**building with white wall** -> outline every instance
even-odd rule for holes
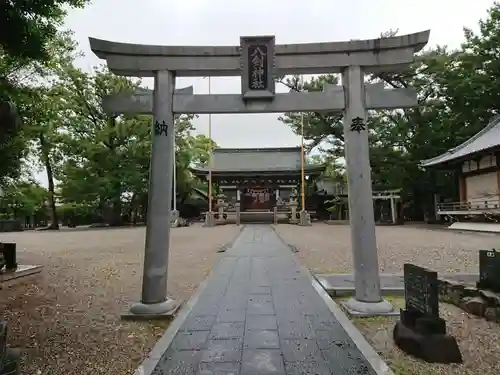
[[[438,204],[437,215],[452,215],[459,216],[468,215],[472,216],[479,215],[500,215],[500,115],[491,120],[487,126],[471,138],[443,154],[421,162],[421,167],[458,171],[459,201]]]

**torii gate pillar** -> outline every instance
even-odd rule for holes
[[[349,219],[354,270],[355,296],[344,304],[349,311],[369,315],[376,315],[389,313],[393,311],[393,306],[381,297],[380,283],[374,214],[371,172],[369,153],[368,130],[366,123],[366,113],[364,73],[362,68],[358,66],[349,66],[342,72],[342,83],[345,95],[345,111],[343,121],[343,126],[345,145],[345,157],[347,166],[348,188]]]

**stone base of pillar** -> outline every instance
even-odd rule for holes
[[[171,227],[174,228],[178,227],[179,225],[179,211],[177,210],[172,210],[171,217]]]
[[[299,215],[299,226],[310,226],[312,225],[310,217],[310,214],[306,211],[301,211]]]
[[[149,304],[141,303],[135,303],[131,306],[129,310],[121,314],[121,318],[125,320],[139,320],[162,319],[169,319],[173,317],[177,311],[180,305],[177,301],[169,298],[164,302],[158,303]]]
[[[203,226],[206,227],[214,227],[216,224],[214,213],[215,212],[207,212],[205,217],[205,221]]]
[[[393,305],[388,301],[383,299],[379,302],[366,302],[358,301],[354,297],[342,303],[342,304],[349,314],[353,316],[369,317],[372,316],[399,316],[400,314],[399,309],[395,309]]]

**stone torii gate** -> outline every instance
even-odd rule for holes
[[[394,72],[414,62],[414,54],[427,45],[430,30],[417,33],[396,37],[340,42],[275,45],[273,36],[240,37],[240,46],[163,46],[128,44],[89,38],[92,51],[99,57],[106,60],[109,69],[117,75],[155,78],[154,91],[150,98],[141,101],[143,110],[152,110],[154,117],[149,193],[148,221],[141,302],[133,305],[130,310],[132,315],[142,316],[169,315],[175,310],[177,303],[167,297],[167,280],[171,206],[173,128],[174,114],[305,112],[315,111],[344,112],[344,131],[348,180],[351,240],[354,261],[355,295],[345,306],[358,313],[379,314],[392,311],[392,305],[381,298],[379,271],[372,197],[371,174],[369,155],[368,132],[365,121],[367,109],[390,109],[417,106],[417,96],[413,89],[386,89],[381,85],[364,85],[364,73]],[[175,76],[241,76],[242,92],[238,94],[192,95],[174,95]],[[328,85],[323,92],[275,93],[275,76],[294,73],[307,74],[342,73],[342,86]],[[159,174],[169,174],[168,178],[155,178]]]

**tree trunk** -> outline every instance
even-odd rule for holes
[[[121,226],[123,225],[122,214],[122,204],[119,198],[117,199],[113,200],[110,214],[110,226]]]
[[[145,224],[147,224],[147,220],[148,202],[148,196],[149,192],[145,194],[144,193],[141,199],[142,200],[141,207],[141,217]]]
[[[48,229],[55,230],[59,230],[59,223],[56,206],[55,195],[55,188],[53,172],[52,166],[50,160],[49,152],[47,143],[46,143],[44,135],[40,133],[40,143],[42,156],[44,165],[46,169],[48,182],[49,200],[49,204],[51,216],[51,223]]]
[[[138,203],[137,194],[135,193],[132,194],[132,198],[130,201],[130,224],[134,226],[137,224],[137,219],[138,211],[137,206],[139,202]]]

